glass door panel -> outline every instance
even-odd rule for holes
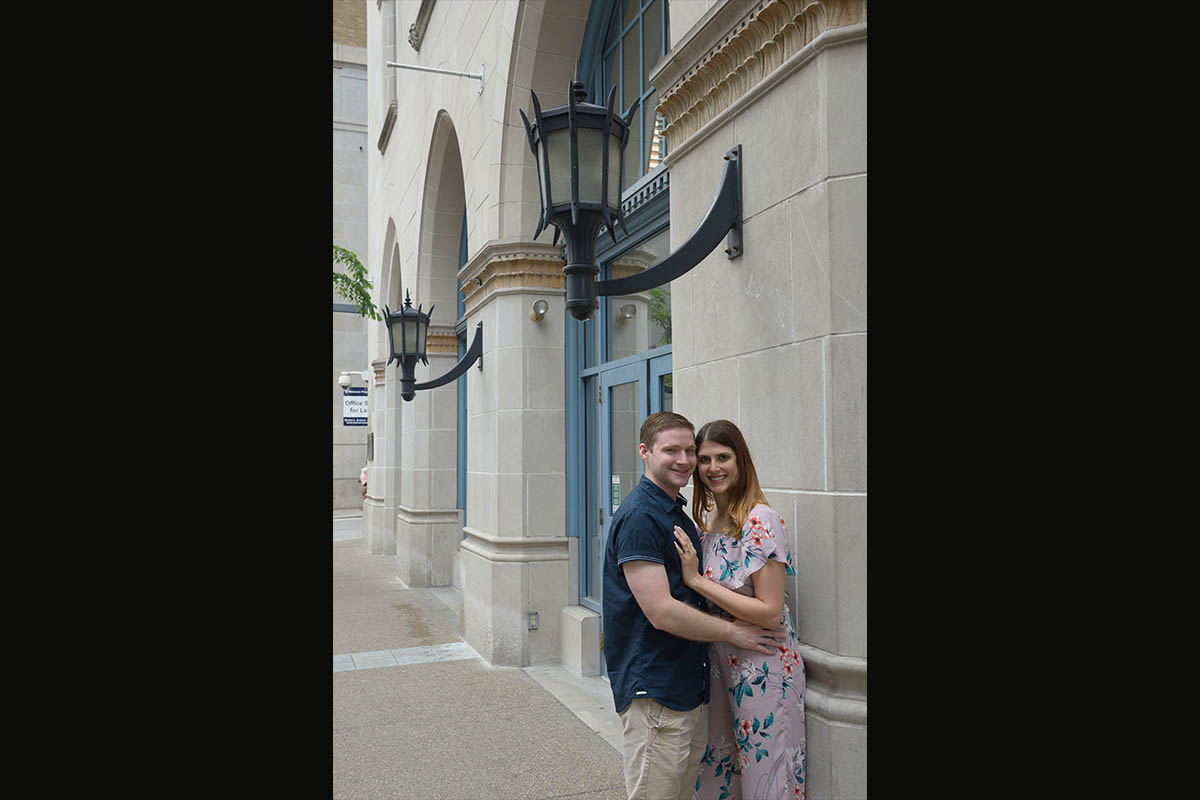
[[[585,472],[591,478],[585,482],[584,544],[582,551],[583,568],[581,584],[581,604],[595,611],[600,612],[604,538],[600,513],[600,500],[604,495],[597,455],[599,451],[599,376],[591,376],[584,379],[584,397],[583,410],[585,435],[583,456]]]
[[[602,573],[609,526],[613,514],[640,479],[642,466],[638,450],[640,427],[647,414],[646,373],[645,362],[640,362],[604,371],[585,381],[594,424],[588,426],[588,446],[595,452],[594,471],[589,463],[589,471],[594,478],[589,480],[586,515],[589,538],[586,548],[587,560],[582,598],[588,600],[583,604],[598,611],[602,595]],[[590,534],[594,523],[595,535]]]
[[[611,449],[609,483],[610,487],[610,514],[615,513],[623,499],[627,496],[641,476],[641,461],[638,450],[641,405],[639,396],[642,386],[641,380],[612,385],[609,389],[609,402],[608,416],[611,433]]]
[[[673,379],[672,370],[671,351],[668,346],[664,355],[658,356],[649,360],[649,388],[650,392],[649,413],[656,413],[662,411],[673,412]]]

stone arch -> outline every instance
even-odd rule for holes
[[[504,167],[500,170],[499,183],[500,210],[499,229],[503,237],[530,237],[535,230],[540,209],[536,163],[530,149],[520,111],[532,120],[531,90],[535,92],[543,109],[566,104],[584,36],[584,27],[576,4],[548,2],[539,10],[535,4],[521,3],[514,32],[505,109],[502,148]],[[550,244],[554,232],[552,226],[540,234],[537,241]]]
[[[397,403],[399,485],[396,518],[396,556],[399,578],[412,587],[444,586],[452,584],[454,560],[463,531],[457,501],[457,427],[459,423],[457,385],[453,381],[443,386],[416,392],[413,400]],[[465,199],[463,162],[457,132],[449,114],[443,109],[437,115],[432,129],[418,216],[417,257],[403,268],[405,288],[410,291],[412,304],[432,312],[426,340],[427,366],[417,363],[415,374],[418,383],[443,375],[457,363],[457,281]],[[388,286],[402,304],[399,287]]]
[[[377,289],[378,305],[381,311],[385,304],[393,310],[397,309],[402,299],[401,286],[401,263],[394,219],[389,216],[387,224],[383,248],[379,282]]]
[[[426,310],[434,306],[430,322],[431,329],[453,328],[457,317],[456,307],[457,279],[463,216],[466,200],[463,163],[456,130],[449,114],[443,109],[437,115],[432,132],[421,205],[417,261],[411,284],[414,304],[420,303]]]

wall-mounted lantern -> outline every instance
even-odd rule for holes
[[[448,372],[436,379],[419,384],[415,383],[415,365],[418,360],[427,366],[426,338],[429,321],[433,306],[426,312],[422,312],[420,304],[414,310],[409,295],[406,291],[405,304],[401,310],[393,312],[385,305],[385,318],[388,328],[390,354],[386,366],[396,360],[401,370],[401,396],[404,401],[412,401],[416,391],[434,388],[441,386],[461,376],[474,362],[479,361],[479,369],[482,369],[482,322],[478,322],[472,343],[462,359]]]
[[[543,299],[537,299],[531,306],[529,313],[529,318],[535,322],[541,322],[547,312],[549,307],[547,302]]]
[[[595,261],[596,236],[606,227],[615,242],[614,219],[627,231],[620,201],[620,180],[631,121],[639,101],[635,101],[624,118],[614,113],[615,87],[609,93],[606,107],[585,102],[586,90],[577,76],[569,88],[567,105],[542,111],[535,92],[531,92],[535,120],[532,126],[522,109],[521,114],[538,169],[541,212],[534,238],[550,225],[555,225],[554,244],[562,233],[567,251],[567,264],[562,268],[566,279],[566,308],[577,320],[587,321],[598,306],[598,296],[636,294],[667,283],[693,268],[727,237],[726,253],[731,260],[742,255],[740,144],[725,154],[726,166],[713,206],[692,236],[676,250],[649,269],[628,277],[597,282],[599,268]]]

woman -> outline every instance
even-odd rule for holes
[[[713,613],[745,619],[765,627],[786,626],[790,638],[775,656],[766,656],[725,643],[710,644],[711,678],[708,740],[693,800],[739,800],[746,798],[805,798],[804,666],[799,654],[790,612],[785,604],[787,575],[794,575],[784,520],[766,503],[742,433],[730,420],[717,420],[703,425],[696,436],[698,463],[694,475],[693,516],[702,534],[704,573],[698,572],[698,555],[681,529],[674,529],[686,584],[706,598]]]

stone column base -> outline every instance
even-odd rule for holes
[[[593,677],[601,675],[600,625],[602,616],[581,605],[572,605],[563,607],[561,618],[561,662],[563,667],[578,677]]]
[[[798,646],[805,664],[806,680],[807,797],[811,800],[825,800],[829,798],[866,799],[867,795],[866,775],[867,715],[866,689],[867,675],[866,659],[839,655],[802,644]]]
[[[386,513],[383,498],[375,498],[369,495],[363,502],[364,538],[364,547],[369,553],[377,555],[395,555],[395,550],[394,530],[390,530],[386,524]]]
[[[462,636],[466,642],[493,665],[522,666],[560,662],[562,608],[567,604],[569,562],[567,537],[500,537],[464,526],[467,537],[461,541],[460,560],[463,572],[462,611]]]
[[[415,509],[399,506],[396,515],[396,543],[395,550],[398,577],[409,587],[420,588],[451,586],[453,581],[452,566],[461,537],[458,509]]]

